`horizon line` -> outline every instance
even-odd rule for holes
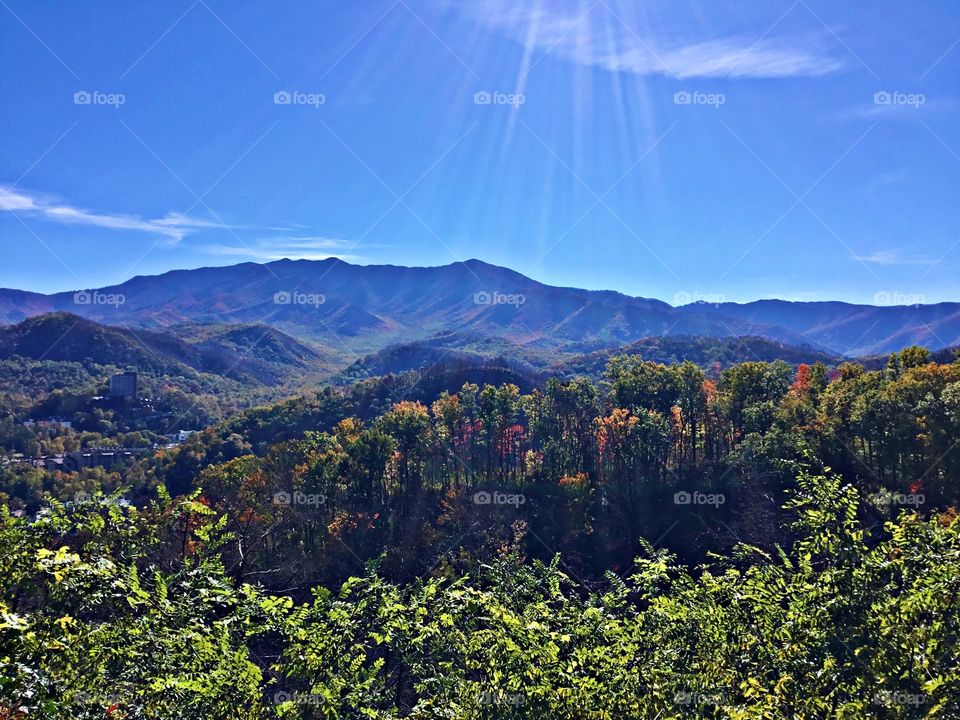
[[[690,302],[673,304],[668,300],[654,296],[634,295],[612,288],[592,288],[570,285],[553,285],[543,282],[510,267],[489,262],[476,257],[435,265],[403,265],[392,263],[374,263],[351,262],[331,254],[328,258],[294,258],[287,257],[261,262],[249,260],[219,265],[202,265],[194,267],[175,268],[151,274],[137,274],[110,285],[78,287],[47,293],[23,288],[0,287],[0,292],[16,292],[48,297],[85,291],[100,290],[116,287],[140,278],[159,278],[174,273],[191,272],[234,268],[249,265],[263,267],[284,263],[307,263],[314,264],[336,262],[352,267],[375,268],[392,268],[414,270],[431,270],[478,263],[488,267],[513,273],[544,287],[560,289],[578,290],[593,293],[614,293],[631,299],[661,302],[673,308],[679,308],[700,305],[746,305],[763,302],[778,302],[794,304],[837,304],[857,307],[884,308],[934,307],[940,305],[959,305],[960,300],[944,300],[932,303],[921,302],[913,303],[866,303],[832,299],[818,300],[800,300],[775,297],[761,297],[751,300],[728,300],[725,295],[718,293],[706,294],[698,292],[681,291],[675,294],[674,301],[678,295],[691,295]],[[883,294],[895,296],[916,297],[895,291],[881,291],[874,296]],[[715,302],[704,298],[716,298]]]

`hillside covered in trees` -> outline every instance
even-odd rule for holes
[[[9,718],[699,718],[958,717],[960,690],[957,596],[960,591],[960,450],[960,361],[934,362],[925,349],[911,348],[892,355],[881,369],[753,361],[705,368],[690,362],[665,365],[633,355],[611,356],[599,382],[583,377],[517,386],[506,368],[455,366],[380,377],[237,413],[174,448],[156,450],[129,467],[60,472],[10,463],[0,468],[0,717]]]

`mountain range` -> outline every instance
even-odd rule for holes
[[[502,356],[522,347],[524,359],[601,352],[653,337],[761,338],[826,356],[845,357],[886,354],[916,343],[935,349],[960,344],[960,303],[882,307],[834,302],[799,302],[764,300],[748,303],[697,303],[676,307],[656,299],[634,297],[616,292],[549,286],[509,269],[473,260],[438,267],[360,266],[333,258],[319,261],[291,260],[173,271],[155,276],[139,276],[115,286],[46,295],[20,290],[0,289],[0,323],[8,325],[51,312],[68,312],[99,323],[176,337],[209,360],[218,353],[232,362],[231,345],[248,349],[248,359],[257,360],[260,337],[275,349],[282,344],[284,357],[300,355],[303,364],[343,369],[366,356],[392,346],[448,335],[445,349],[469,352],[468,346],[493,345]],[[254,375],[268,370],[251,366]]]

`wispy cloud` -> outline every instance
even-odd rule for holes
[[[34,215],[50,221],[71,225],[86,225],[115,230],[123,230],[148,233],[162,237],[168,244],[175,245],[191,232],[205,228],[226,228],[222,224],[203,220],[176,213],[170,213],[158,219],[146,219],[131,215],[93,212],[56,201],[48,197],[30,193],[8,186],[0,185],[0,212],[16,212]]]
[[[932,264],[936,261],[928,257],[917,255],[912,255],[901,250],[893,249],[887,250],[878,250],[862,255],[852,255],[853,259],[866,263],[883,266],[914,265],[928,265]]]
[[[477,22],[493,29],[534,50],[584,65],[640,75],[666,75],[683,79],[700,77],[761,78],[823,75],[841,69],[845,64],[820,33],[799,38],[765,37],[761,27],[755,35],[735,34],[713,37],[679,39],[676,34],[635,27],[608,2],[596,2],[585,11],[582,4],[571,2],[518,3],[513,0],[471,0],[452,3]]]
[[[247,245],[208,244],[199,248],[212,255],[248,259],[260,262],[268,262],[283,259],[295,259],[322,260],[334,257],[347,261],[363,261],[365,257],[348,252],[355,249],[355,243],[342,239],[316,236],[280,237],[264,238]]]

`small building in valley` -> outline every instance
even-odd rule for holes
[[[109,391],[111,399],[136,400],[138,393],[138,373],[134,370],[112,375],[109,380]]]

